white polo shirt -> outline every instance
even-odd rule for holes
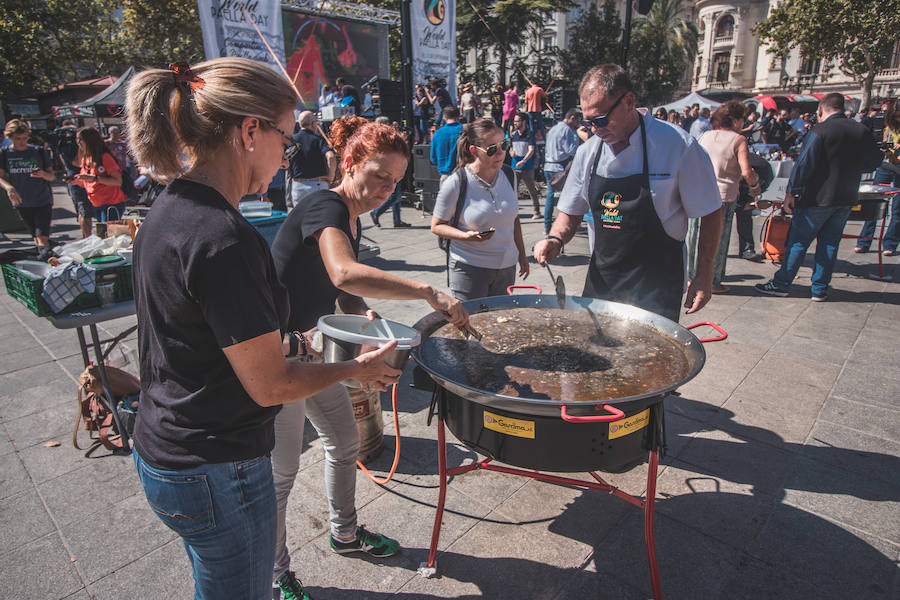
[[[713,166],[707,153],[690,134],[678,126],[652,117],[647,109],[641,108],[646,131],[650,186],[654,207],[667,234],[677,240],[685,240],[689,218],[698,218],[718,210],[722,205]],[[590,177],[588,173],[599,149],[602,153],[595,174],[610,178],[619,178],[641,173],[643,169],[643,152],[640,126],[631,134],[629,146],[616,156],[596,135],[578,148],[558,204],[558,209],[570,215],[584,215],[589,211],[588,192]]]

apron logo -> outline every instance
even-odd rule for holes
[[[621,195],[611,191],[604,193],[600,201],[600,205],[604,207],[603,213],[601,215],[601,221],[604,228],[621,229],[622,217],[618,208],[622,199]]]
[[[603,196],[601,200],[601,205],[607,209],[612,210],[616,209],[619,205],[621,201],[622,197],[618,194],[614,192],[606,192]]]

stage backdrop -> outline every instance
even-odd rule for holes
[[[455,0],[412,0],[410,5],[413,61],[413,83],[426,83],[431,79],[436,77],[446,80],[448,90],[456,103],[456,35]]]
[[[198,5],[206,59],[228,56],[244,57],[266,64],[281,73],[281,69],[261,38],[256,28],[262,33],[269,46],[277,56],[277,60],[284,64],[284,42],[282,34],[281,6],[279,0],[198,0]]]
[[[284,47],[287,58],[286,68],[288,75],[295,83],[302,96],[302,103],[306,108],[315,109],[318,105],[318,96],[323,85],[334,85],[335,78],[342,76],[351,84],[358,87],[372,77],[389,78],[388,25],[365,23],[331,17],[310,15],[285,8],[283,14]]]

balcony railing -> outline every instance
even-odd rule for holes
[[[733,33],[732,35],[720,36],[714,38],[714,46],[729,44],[733,43],[734,38]]]
[[[900,79],[900,68],[893,68],[879,71],[876,75],[876,79]]]

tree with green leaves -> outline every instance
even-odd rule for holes
[[[574,6],[573,0],[464,0],[457,3],[457,40],[458,56],[464,56],[469,49],[480,49],[493,48],[498,58],[497,63],[499,80],[503,82],[508,81],[510,61],[519,56],[513,46],[529,39],[532,29],[544,23],[548,15],[558,11],[565,11]]]
[[[820,59],[827,64],[823,70],[834,64],[862,88],[862,106],[868,106],[875,77],[879,71],[888,68],[889,60],[900,30],[900,0],[786,0],[773,8],[767,19],[758,23],[753,30],[761,41],[770,43],[768,52],[775,56],[786,56],[794,49],[799,49],[803,57],[809,59]]]
[[[116,4],[110,0],[4,0],[0,5],[0,73],[0,97],[12,97],[29,95],[57,84],[84,78],[120,72],[113,35],[117,26],[114,15]]]
[[[600,10],[593,3],[590,8],[569,26],[569,47],[559,53],[562,70],[569,85],[577,85],[585,73],[595,65],[612,62],[618,62],[619,56],[622,25],[613,0],[605,0]]]
[[[688,69],[693,64],[698,48],[698,30],[691,17],[691,6],[682,0],[656,0],[647,16],[635,19],[628,59],[628,70],[632,80],[636,97],[641,105],[652,106],[670,101]]]
[[[156,0],[150,3],[143,0],[120,0],[121,11],[121,20],[116,36],[115,43],[121,54],[121,59],[123,63],[156,68],[165,68],[169,63],[183,61],[190,63],[198,62],[204,59],[204,51],[197,3],[180,0]]]

